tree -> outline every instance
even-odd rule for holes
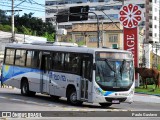
[[[55,37],[55,34],[53,33],[51,34],[47,32],[45,32],[43,36],[43,37],[47,38],[47,41],[53,42]]]
[[[7,25],[8,24],[9,26],[10,22],[9,21],[9,17],[7,16],[6,15],[4,11],[0,9],[0,24]]]
[[[33,13],[26,14],[26,12],[21,18],[19,15],[15,16],[15,25],[20,33],[33,35],[40,36],[44,36],[49,40],[53,41],[55,30],[55,29],[52,24],[53,23],[47,22],[43,22],[42,19],[34,17],[32,17],[33,15]]]
[[[30,14],[23,13],[25,14],[20,17],[19,15],[15,15],[15,31],[22,34],[32,35],[39,36],[44,36],[50,41],[54,41],[54,37],[55,29],[52,23],[48,22],[42,22],[44,21],[40,18],[34,17],[33,16],[34,13],[28,13]],[[11,31],[11,16],[6,16],[4,11],[0,10],[0,21],[2,25],[0,25],[0,30],[7,31],[7,32]]]

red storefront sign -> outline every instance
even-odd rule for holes
[[[124,46],[124,50],[126,50],[131,51],[134,57],[134,63],[135,67],[138,67],[138,38],[138,29],[137,27],[140,22],[141,22],[142,18],[142,12],[141,8],[137,5],[131,4],[126,5],[122,6],[121,10],[120,8],[119,17],[120,22],[124,27],[123,32],[124,36],[124,40],[123,44]]]
[[[123,32],[124,34],[124,50],[131,51],[133,55],[134,59],[134,65],[137,66],[138,66],[138,44],[137,31],[137,27],[130,29],[126,28],[125,27]]]

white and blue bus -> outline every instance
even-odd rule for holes
[[[134,76],[134,68],[133,57],[131,53],[127,51],[115,49],[101,48],[94,48],[80,47],[66,46],[44,45],[22,44],[8,44],[5,48],[5,52],[2,73],[2,83],[21,89],[21,94],[27,96],[32,96],[38,93],[46,94],[50,95],[53,99],[58,99],[61,97],[66,97],[68,102],[73,105],[79,105],[85,102],[94,103],[98,103],[102,106],[109,106],[113,104],[118,104],[122,102],[131,103],[133,99],[135,85]]]

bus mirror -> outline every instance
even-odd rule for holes
[[[93,70],[96,70],[96,63],[94,63],[93,66]]]

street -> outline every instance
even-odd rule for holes
[[[85,110],[90,111],[159,111],[160,105],[160,104],[156,103],[151,103],[139,101],[135,101],[131,104],[123,103],[119,104],[115,104],[110,107],[106,108],[101,107],[99,104],[83,103],[83,105],[81,106],[72,106],[68,104],[66,99],[64,98],[62,98],[58,101],[53,101],[50,96],[47,95],[37,94],[33,97],[22,96],[19,89],[5,88],[0,88],[0,103],[4,103],[2,104],[0,104],[0,111],[16,111],[20,110],[25,111],[87,111]],[[136,97],[136,96],[137,95],[133,96]]]
[[[63,114],[66,111],[73,111],[76,113],[73,114],[76,114],[82,112],[88,112],[93,111],[91,112],[104,111],[109,112],[111,113],[115,111],[117,112],[122,111],[145,111],[153,111],[153,114],[155,111],[159,111],[160,105],[159,103],[136,101],[135,100],[132,104],[128,104],[124,103],[112,105],[112,106],[107,108],[103,108],[98,104],[83,103],[83,105],[81,106],[72,106],[68,104],[66,99],[64,98],[62,98],[58,101],[53,101],[50,96],[47,95],[37,94],[33,97],[30,97],[22,96],[19,89],[5,88],[0,88],[0,110],[1,112],[6,111],[36,111],[34,112],[43,111],[55,111],[58,116],[55,117],[61,117],[60,112],[58,115],[56,112],[57,111],[62,111]],[[71,115],[67,115],[67,117],[71,117],[74,115],[70,113],[69,114]],[[136,97],[137,97],[137,95],[133,96]],[[63,115],[62,117],[65,118]],[[79,111],[77,112],[74,111]],[[88,116],[91,117],[93,116]]]

